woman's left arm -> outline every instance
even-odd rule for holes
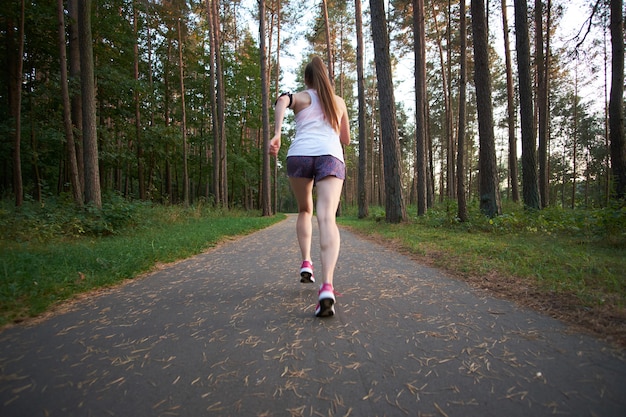
[[[346,105],[344,100],[340,98],[341,109],[340,130],[339,135],[341,143],[346,146],[350,145],[350,133],[349,118]]]

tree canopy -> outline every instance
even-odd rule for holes
[[[385,4],[383,19],[388,29],[381,34],[377,21],[371,22],[368,2],[336,0],[298,2],[273,0],[162,0],[40,1],[6,0],[0,20],[0,54],[5,65],[0,73],[0,158],[2,162],[1,198],[45,200],[47,196],[66,195],[78,204],[99,204],[99,195],[114,192],[129,198],[171,204],[205,201],[225,207],[269,210],[289,211],[296,209],[284,173],[286,146],[274,162],[264,152],[264,117],[271,117],[271,106],[263,105],[263,91],[268,91],[270,105],[281,90],[303,88],[302,69],[313,53],[322,57],[333,71],[335,91],[346,99],[358,145],[345,148],[347,175],[343,199],[345,204],[387,206],[392,197],[401,213],[392,220],[404,219],[404,206],[420,205],[420,215],[438,200],[462,197],[479,202],[485,195],[479,188],[487,173],[480,157],[481,148],[489,147],[493,199],[515,199],[521,185],[526,206],[600,207],[624,197],[626,164],[623,109],[623,0],[598,0],[581,8],[588,19],[567,30],[564,17],[569,1],[471,1],[486,7],[484,57],[476,58],[476,23],[469,2],[393,0]],[[494,134],[486,138],[479,128],[481,77],[473,77],[478,62],[491,80],[489,111]],[[391,71],[382,93],[377,63],[385,57]],[[507,30],[527,37],[515,45],[502,30],[508,15],[516,17]],[[374,53],[376,35],[389,46]],[[512,66],[506,66],[505,48],[514,50]],[[467,18],[467,32],[461,32],[462,15]],[[357,51],[358,34],[363,34],[362,51]],[[413,18],[417,3],[423,21]],[[496,216],[500,209],[491,206],[487,214]],[[385,161],[385,150],[397,157]],[[542,113],[539,124],[532,106]],[[517,135],[522,138],[519,159]],[[385,139],[392,132],[398,139]]]

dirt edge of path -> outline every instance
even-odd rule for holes
[[[441,270],[451,277],[465,282],[477,289],[487,291],[493,296],[514,302],[518,305],[549,316],[563,322],[568,325],[572,332],[582,332],[601,339],[621,349],[626,349],[626,308],[621,308],[612,303],[590,307],[586,306],[581,306],[580,302],[574,294],[550,292],[543,291],[530,279],[511,276],[506,276],[496,273],[484,276],[461,273],[452,267],[443,267],[435,260],[442,255],[434,252],[424,255],[416,254],[396,240],[391,240],[380,236],[363,233],[348,226],[341,225],[340,227],[362,238],[381,245],[404,255],[424,265]],[[454,259],[449,257],[448,265],[454,265]]]

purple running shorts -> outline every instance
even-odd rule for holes
[[[304,178],[312,178],[317,182],[328,176],[334,176],[345,181],[345,164],[335,157],[328,155],[322,156],[291,156],[287,158],[287,173],[289,177]]]

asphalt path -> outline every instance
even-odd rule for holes
[[[575,333],[563,323],[489,295],[385,247],[341,230],[342,247],[334,285],[338,293],[335,317],[324,319],[314,317],[318,285],[299,283],[299,256],[295,236],[295,216],[264,230],[222,244],[208,252],[166,267],[113,289],[81,299],[66,310],[34,324],[14,326],[0,333],[0,417],[62,416],[474,416],[626,416],[626,363],[623,350],[587,335]],[[315,226],[313,261],[319,259],[317,230]]]

